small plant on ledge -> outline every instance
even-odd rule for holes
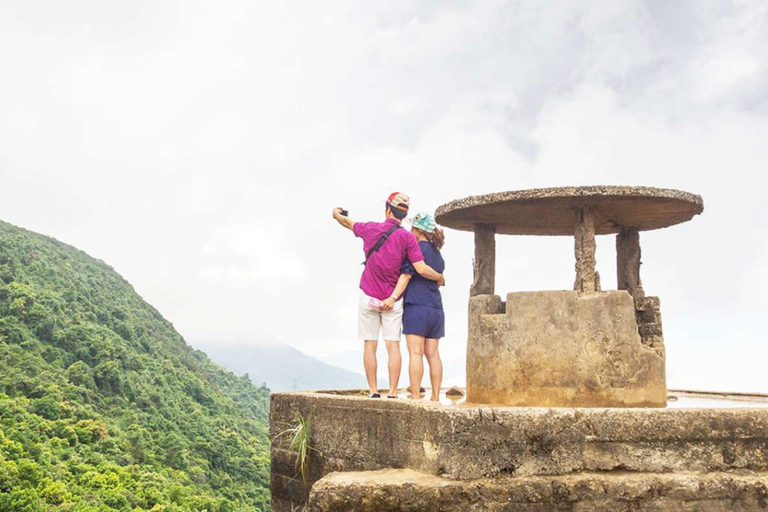
[[[274,441],[285,435],[290,436],[290,441],[288,446],[288,450],[296,454],[296,464],[295,468],[297,472],[295,476],[301,475],[304,480],[307,466],[309,453],[314,452],[321,454],[310,443],[312,425],[314,410],[306,418],[297,410],[295,418],[296,424],[287,426],[287,428],[279,433],[275,437]]]

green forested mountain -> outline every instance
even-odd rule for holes
[[[269,510],[267,428],[269,391],[210,362],[204,353],[191,349],[168,322],[138,295],[112,268],[76,249],[46,237],[0,222],[0,512],[30,511],[207,511],[211,512]]]

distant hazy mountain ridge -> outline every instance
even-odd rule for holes
[[[364,375],[323,362],[287,345],[276,345],[209,343],[202,342],[195,345],[207,353],[212,360],[239,375],[247,373],[254,382],[260,383],[264,382],[273,391],[367,388]],[[359,366],[362,371],[362,357]]]

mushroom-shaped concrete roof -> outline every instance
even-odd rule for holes
[[[595,206],[595,234],[606,234],[617,233],[621,227],[648,230],[658,229],[685,222],[703,211],[703,201],[700,196],[683,191],[648,187],[608,186],[587,186],[549,188],[502,192],[469,197],[453,201],[439,207],[436,212],[436,220],[441,225],[460,230],[472,231],[477,224],[495,225],[496,233],[519,235],[573,235],[576,221],[575,209],[586,206]]]

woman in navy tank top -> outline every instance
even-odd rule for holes
[[[399,296],[405,289],[403,304],[403,332],[406,336],[409,356],[410,398],[420,398],[420,389],[424,371],[423,358],[428,360],[431,385],[431,400],[438,402],[443,371],[437,343],[445,334],[445,321],[442,300],[438,284],[434,281],[423,278],[414,269],[410,262],[405,260],[394,295]],[[438,228],[432,215],[425,213],[419,213],[411,219],[412,233],[416,236],[423,254],[425,263],[441,274],[445,271],[445,263],[440,252],[444,242],[444,232]]]

